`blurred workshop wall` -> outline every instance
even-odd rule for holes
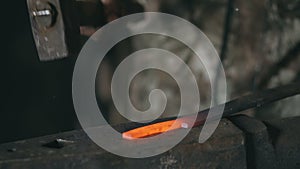
[[[296,0],[257,0],[249,1],[233,0],[233,10],[234,10],[227,52],[225,60],[223,61],[227,78],[229,92],[228,92],[230,99],[249,92],[256,91],[289,83],[299,80],[300,64],[300,2]],[[268,119],[300,115],[299,106],[296,106],[295,102],[300,102],[299,95],[270,105],[265,106],[252,112],[257,117],[263,119]]]
[[[189,1],[183,0],[138,0],[144,7],[145,11],[158,11],[175,15],[186,19],[193,23],[197,26],[206,34],[222,57],[227,80],[228,100],[245,94],[251,92],[292,82],[299,79],[299,52],[294,52],[292,56],[286,56],[292,50],[298,50],[300,38],[299,1],[295,0],[284,1],[282,0],[255,0],[251,1],[231,0],[193,0]],[[210,91],[211,87],[208,80],[206,71],[201,63],[193,53],[185,46],[179,42],[171,38],[155,35],[142,35],[131,38],[132,51],[152,47],[165,49],[170,51],[182,58],[190,67],[197,79],[201,96],[201,109],[208,107],[210,104]],[[180,102],[180,96],[178,88],[174,80],[164,73],[159,71],[146,71],[139,74],[131,84],[131,92],[130,96],[134,105],[141,110],[146,110],[149,106],[148,98],[150,91],[156,88],[162,89],[165,93],[168,99],[168,103],[163,116],[173,116],[178,113]],[[287,101],[280,102],[255,111],[253,110],[246,113],[253,115],[257,111],[256,116],[260,118],[275,118],[299,115],[295,102],[299,102],[299,98],[295,97]],[[113,115],[109,118],[112,123],[125,120],[121,117]],[[160,22],[157,20],[142,20],[144,26],[151,26],[151,22]],[[190,39],[196,43],[202,43],[193,39],[194,32],[186,30],[186,34],[191,37]],[[118,114],[112,103],[107,110],[112,114]],[[281,66],[281,62],[285,57],[289,57],[285,64]],[[166,29],[177,31],[170,24]],[[222,51],[223,44],[227,43],[227,49]],[[224,41],[224,34],[228,34],[228,41]],[[226,21],[228,18],[228,10],[230,10],[230,22]],[[104,88],[100,95],[110,90]],[[135,27],[128,27],[129,31]],[[225,24],[229,25],[227,31]],[[274,68],[276,71],[270,73]]]

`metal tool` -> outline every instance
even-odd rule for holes
[[[80,39],[80,25],[91,25],[96,27],[99,25],[103,24],[104,15],[102,6],[101,1],[95,0],[27,0],[27,4],[28,8],[32,31],[37,51],[40,61],[48,61],[67,57],[77,55],[82,47],[82,43]]]
[[[261,107],[263,105],[270,103],[289,97],[300,94],[300,82],[295,83],[271,89],[269,89],[244,96],[225,103],[225,109],[224,107],[223,117],[227,117],[248,109]],[[200,111],[197,115],[196,121],[192,123],[194,115],[185,116],[177,118],[177,121],[175,121],[176,117],[173,118],[161,119],[160,122],[150,124],[124,132],[121,136],[125,139],[131,140],[148,137],[173,130],[190,127],[195,127],[203,124],[206,120],[210,121],[214,121],[216,119],[213,117],[209,119],[206,118],[210,109],[206,109],[207,110]],[[211,109],[218,109],[223,105],[219,105],[212,108]]]

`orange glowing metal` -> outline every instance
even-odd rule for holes
[[[122,137],[125,139],[132,140],[140,138],[143,138],[152,136],[169,131],[181,128],[183,123],[179,120],[177,118],[177,122],[176,120],[171,120],[157,123],[150,125],[146,125],[148,126],[141,127],[122,133]]]

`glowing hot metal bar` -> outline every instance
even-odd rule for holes
[[[248,109],[257,107],[295,95],[300,94],[300,82],[287,85],[278,87],[273,89],[269,89],[238,98],[234,100],[225,103],[225,109],[224,107],[223,117],[227,117],[229,116]],[[210,109],[206,109],[207,110],[200,111],[197,115],[196,121],[191,125],[191,120],[195,115],[179,117],[176,122],[175,118],[171,120],[170,119],[160,122],[133,129],[126,132],[122,133],[122,137],[125,139],[132,140],[140,138],[150,137],[161,133],[182,128],[193,127],[201,125],[207,120],[212,121],[214,120],[214,118],[210,119],[206,119],[208,113]],[[211,109],[217,109],[223,105],[219,105],[212,108]]]
[[[168,120],[170,121],[161,122],[150,125],[149,125],[131,130],[129,132],[125,132],[122,134],[123,138],[130,140],[132,139],[139,138],[147,137],[159,134],[165,132],[181,128],[181,124],[177,123],[178,124],[174,124],[176,120]]]

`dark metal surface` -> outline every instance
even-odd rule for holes
[[[258,120],[243,115],[239,115],[230,118],[231,121],[244,132],[246,140],[245,145],[247,152],[246,156],[247,160],[247,167],[253,169],[264,169],[271,168],[273,169],[277,167],[277,162],[274,148],[273,147],[269,138],[269,134],[268,133],[267,128],[264,123]]]
[[[269,120],[261,122],[255,119],[244,116],[236,116],[229,119],[245,133],[245,146],[247,153],[247,164],[248,168],[255,169],[295,169],[300,167],[300,117],[292,117],[283,119]]]
[[[4,169],[19,168],[48,169],[79,168],[179,168],[206,168],[230,169],[234,168],[241,169],[245,168],[256,169],[294,169],[299,168],[300,150],[300,129],[299,125],[300,121],[300,117],[273,120],[262,122],[246,116],[236,116],[229,119],[231,120],[223,119],[215,132],[209,140],[203,144],[198,143],[199,132],[201,131],[201,127],[193,128],[186,138],[179,144],[167,152],[157,156],[141,159],[130,159],[117,156],[105,151],[93,143],[82,130],[69,132],[21,141],[13,142],[0,145],[0,168]],[[43,146],[48,143],[59,140],[65,142],[60,148]],[[126,124],[115,127],[119,130],[124,130]],[[164,140],[169,138],[160,138]]]
[[[38,138],[0,145],[0,169],[13,168],[39,168],[50,169],[57,168],[61,169],[66,168],[137,168],[224,168],[237,169],[246,168],[246,164],[243,133],[229,121],[225,119],[221,121],[218,128],[211,138],[205,144],[199,144],[198,139],[201,128],[196,128],[192,129],[188,136],[178,145],[166,153],[153,157],[142,159],[132,159],[120,157],[107,152],[97,146],[87,137],[83,131],[74,131]],[[62,148],[49,148],[42,145],[56,140],[58,138],[65,140],[72,141],[72,143],[66,145]],[[7,151],[12,148],[17,150],[15,152]]]
[[[289,118],[278,120],[274,120],[266,121],[265,124],[266,125],[270,135],[269,134],[270,139],[275,151],[278,167],[276,168],[283,169],[290,169],[288,168],[295,169],[300,168],[300,118],[298,117],[296,118]],[[298,110],[294,110],[298,112],[300,111]]]

